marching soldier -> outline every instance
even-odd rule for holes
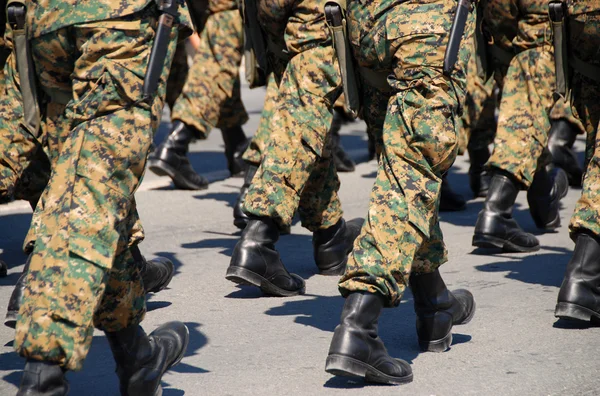
[[[161,4],[161,12],[154,1],[140,0],[116,7],[113,0],[96,1],[93,11],[85,4],[72,0],[53,0],[43,6],[31,1],[10,1],[8,13],[14,36],[25,34],[32,62],[27,68],[36,71],[35,79],[20,73],[26,123],[37,122],[28,104],[36,104],[34,80],[49,101],[40,109],[45,126],[41,140],[46,141],[53,172],[34,213],[35,239],[16,327],[15,350],[27,359],[18,395],[67,394],[66,370],[80,370],[90,346],[94,327],[102,329],[106,334],[116,362],[122,394],[151,395],[160,392],[160,379],[165,371],[179,362],[184,355],[189,336],[186,326],[180,322],[169,322],[147,336],[139,325],[145,314],[145,291],[135,252],[129,245],[136,222],[131,214],[135,209],[134,192],[140,183],[152,137],[162,109],[167,72],[175,47],[169,27],[175,18],[186,27],[187,12],[177,13],[173,5]]]

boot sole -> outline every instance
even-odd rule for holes
[[[594,311],[584,307],[575,304],[562,302],[557,304],[555,310],[555,317],[566,320],[589,322],[597,324],[600,324],[600,314]]]
[[[291,291],[280,288],[269,281],[265,278],[249,270],[240,267],[230,266],[227,270],[226,279],[235,283],[243,285],[247,285],[259,287],[265,294],[282,297],[287,297],[299,295],[305,293],[305,283],[302,278],[295,274],[289,274],[294,278],[301,282],[302,286],[300,289]]]
[[[526,247],[518,245],[506,240],[496,237],[488,235],[482,234],[474,234],[472,241],[472,245],[477,247],[484,248],[499,248],[506,252],[516,252],[521,253],[538,251],[540,248],[540,244],[532,247]]]
[[[202,184],[202,185],[189,182],[186,178],[183,178],[177,170],[165,162],[159,159],[154,159],[149,161],[149,165],[148,168],[154,173],[159,176],[167,176],[171,178],[175,186],[180,189],[193,190],[203,190],[208,188],[208,184]]]
[[[435,340],[419,340],[419,346],[422,352],[432,352],[439,353],[447,351],[450,347],[453,341],[452,330],[446,336],[441,339]]]
[[[4,325],[12,329],[16,329],[16,324],[18,312],[16,311],[7,311],[7,313],[4,321]]]
[[[355,377],[360,377],[369,382],[388,384],[404,384],[412,382],[413,378],[413,373],[403,377],[396,377],[390,376],[361,361],[342,355],[328,355],[326,362],[325,371],[336,376]]]

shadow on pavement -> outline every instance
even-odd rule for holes
[[[420,351],[418,344],[415,326],[416,320],[410,292],[406,292],[406,298],[397,308],[389,309],[384,309],[379,321],[379,335],[383,340],[390,355],[405,360],[410,363],[419,355]],[[335,328],[338,324],[344,301],[341,296],[329,296],[305,295],[306,299],[302,300],[286,301],[280,306],[268,309],[265,314],[273,316],[293,316],[295,323],[305,326],[310,326],[326,332],[331,336]],[[366,385],[364,381],[360,379],[333,377],[323,385],[328,388],[361,388]],[[471,341],[471,336],[458,333],[454,333],[452,347]],[[325,354],[323,360],[327,359]]]
[[[70,395],[113,395],[118,394],[118,379],[115,373],[115,364],[108,342],[104,336],[96,335],[93,339],[91,349],[85,361],[83,369],[78,372],[68,372],[67,377],[70,384]],[[2,379],[18,387],[20,382],[25,361],[14,352],[0,354],[0,366],[2,371],[14,371],[3,376]],[[203,347],[207,344],[208,340],[200,330],[201,324],[193,322],[186,323],[190,332],[190,341],[185,356],[193,356]],[[205,369],[188,364],[185,357],[172,371],[180,373],[188,373],[197,374],[208,373]],[[163,380],[162,384],[164,388],[164,395],[181,395],[185,393],[181,390],[169,388],[169,384]],[[146,327],[146,332],[150,333],[153,329]],[[163,378],[169,378],[167,373]]]
[[[228,207],[233,208],[236,200],[239,194],[239,189],[238,191],[226,193],[224,192],[211,192],[206,194],[200,195],[195,195],[194,198],[201,200],[214,200],[220,202],[226,202]],[[233,215],[231,214],[232,222],[233,220]]]
[[[28,231],[30,225],[32,213],[18,213],[14,214],[0,215],[0,221],[3,225],[0,228],[0,250],[3,250],[0,254],[0,259],[6,263],[9,270],[12,268],[23,265],[27,259],[27,255],[22,250],[23,242]],[[13,271],[9,276],[0,278],[0,287],[9,285],[13,286],[16,282],[20,274]]]
[[[571,257],[572,252],[567,249],[556,249],[558,253],[547,253],[526,255],[522,257],[506,256],[502,261],[476,266],[477,270],[485,272],[508,272],[505,276],[506,278],[520,281],[526,283],[548,286],[560,287],[566,266]]]

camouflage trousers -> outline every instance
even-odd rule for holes
[[[48,181],[50,174],[50,164],[40,142],[34,134],[26,128],[22,122],[23,116],[22,99],[19,88],[19,81],[14,53],[11,51],[1,71],[0,88],[0,202],[7,202],[13,199],[21,199],[29,201],[34,209],[38,200]]]
[[[245,161],[257,166],[261,164],[262,154],[269,142],[270,134],[269,123],[274,113],[274,109],[278,106],[277,97],[278,99],[278,87],[275,81],[273,74],[269,75],[264,104],[258,128],[253,136],[249,145],[243,155]]]
[[[262,153],[262,161],[243,204],[243,210],[252,215],[272,217],[280,227],[289,226],[297,209],[303,226],[312,231],[329,228],[342,218],[342,210],[338,195],[339,181],[331,155],[331,140],[328,133],[333,119],[332,109],[336,99],[342,92],[339,70],[334,58],[334,49],[329,43],[298,53],[289,61],[276,92],[277,85],[271,80],[267,93],[267,98],[259,132],[263,131],[261,143],[268,140]]]
[[[186,49],[186,41],[184,40],[178,42],[175,51],[167,82],[166,96],[165,100],[170,109],[173,109],[177,100],[182,93],[189,71],[187,50]]]
[[[475,51],[473,47],[473,52],[468,64],[467,85],[467,90],[463,112],[460,122],[460,153],[464,152],[467,148],[470,150],[479,150],[487,147],[493,142],[496,129],[496,124],[495,113],[497,105],[494,93],[495,87],[494,78],[490,78],[486,81],[479,77],[477,68]]]
[[[548,115],[553,105],[552,94],[555,78],[553,52],[550,46],[522,51],[514,56],[508,69],[503,88],[493,152],[486,166],[499,169],[509,173],[527,189],[531,184],[536,170],[539,166],[545,166],[549,161],[549,156],[544,154],[548,139],[548,132],[551,126]]]
[[[195,55],[181,94],[173,106],[171,116],[172,120],[178,120],[195,129],[197,134],[196,138],[206,138],[213,127],[222,128],[230,128],[242,125],[247,122],[248,116],[241,100],[241,86],[239,73],[242,57],[243,35],[242,22],[239,9],[217,12],[210,15],[200,36],[201,42],[198,51]]]
[[[388,81],[392,88],[391,94],[370,86],[365,78],[364,109],[365,120],[375,135],[380,154],[376,179],[372,189],[368,213],[360,234],[349,257],[347,268],[339,283],[340,292],[345,296],[358,290],[383,295],[389,307],[398,305],[411,273],[431,273],[448,259],[439,223],[438,214],[441,178],[454,162],[458,148],[458,109],[466,91],[466,71],[470,50],[467,46],[461,50],[452,81],[442,75],[441,70],[449,32],[456,3],[451,0],[437,0],[425,2],[402,2],[384,12],[377,9],[378,3],[362,4],[356,1],[349,4],[348,15],[351,40],[360,66],[389,72]],[[475,18],[471,15],[466,30],[466,40],[473,36]]]
[[[40,219],[16,329],[15,348],[20,355],[34,359],[57,362],[66,369],[79,370],[90,347],[94,326],[105,331],[116,331],[139,323],[145,315],[145,295],[140,273],[128,246],[134,223],[135,203],[133,195],[141,181],[153,132],[157,127],[163,104],[168,68],[163,72],[157,97],[150,106],[142,100],[142,89],[148,58],[153,41],[156,16],[150,9],[125,18],[73,26],[31,40],[33,56],[41,87],[52,99],[46,110],[45,138],[54,171],[33,216]],[[169,66],[175,48],[174,41],[168,52]]]
[[[600,186],[600,134],[598,134],[600,118],[600,81],[583,76],[576,68],[571,83],[572,89],[569,108],[570,114],[576,118],[587,133],[585,167],[582,192],[581,196],[576,205],[574,213],[569,226],[571,233],[588,232],[600,238],[600,197],[598,193]],[[600,2],[596,1],[588,3],[580,3],[579,7],[587,7],[586,12],[578,14],[576,7],[572,10],[574,15],[569,22],[571,31],[569,42],[570,47],[577,58],[596,67],[600,67],[600,55],[598,51],[600,44]]]

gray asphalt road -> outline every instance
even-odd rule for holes
[[[191,156],[193,164],[213,181],[208,190],[200,192],[174,190],[167,179],[148,174],[137,195],[139,209],[146,231],[146,239],[141,248],[146,257],[167,256],[176,263],[177,271],[170,288],[148,298],[148,312],[143,326],[149,331],[167,320],[183,320],[191,329],[191,341],[187,355],[179,366],[164,376],[165,395],[407,395],[600,395],[600,329],[572,329],[558,325],[553,316],[557,292],[573,246],[568,236],[567,224],[580,191],[572,190],[564,201],[563,225],[557,232],[539,235],[543,248],[537,253],[482,255],[471,247],[472,229],[483,200],[470,200],[466,212],[442,214],[442,226],[450,252],[450,261],[441,268],[449,287],[466,287],[472,291],[477,301],[477,312],[472,322],[455,328],[454,342],[450,351],[441,354],[419,353],[414,326],[415,320],[410,292],[398,308],[385,310],[381,318],[380,333],[392,355],[411,361],[415,377],[414,383],[399,387],[369,386],[359,381],[333,378],[323,370],[332,332],[338,321],[343,301],[336,291],[336,278],[317,275],[312,256],[311,234],[296,224],[290,236],[283,236],[277,246],[288,268],[306,279],[306,295],[290,298],[263,298],[256,289],[240,288],[223,278],[239,233],[232,223],[231,210],[242,179],[228,179],[220,131],[214,131],[208,140],[194,143]],[[366,161],[366,139],[361,122],[343,127],[342,141],[359,164],[356,172],[342,175],[341,198],[347,219],[365,216],[376,167],[375,163]],[[9,277],[0,279],[0,314],[4,314],[10,293],[26,259],[19,249],[30,219],[30,210],[20,202],[0,207],[0,258],[10,263]],[[69,374],[72,395],[118,395],[114,366],[104,334],[96,332],[92,348],[82,372]],[[0,326],[0,395],[15,394],[23,361],[12,350],[13,331]],[[264,91],[243,89],[251,119],[245,129],[250,132],[256,128]],[[466,158],[460,158],[449,177],[456,190],[469,197]],[[519,198],[515,216],[526,230],[539,234],[529,216],[524,193]],[[166,133],[167,123],[158,135]]]

